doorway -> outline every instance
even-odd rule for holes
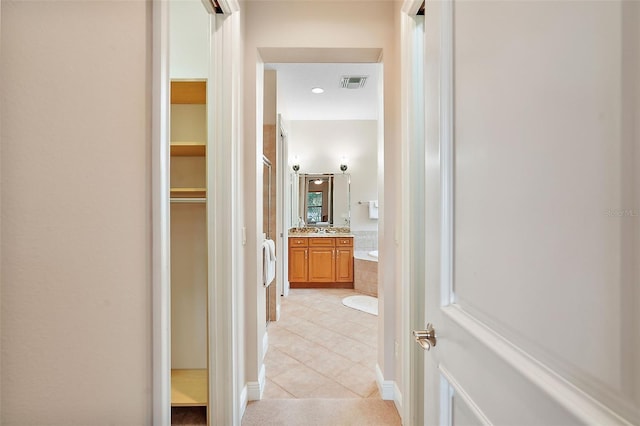
[[[380,397],[376,382],[378,319],[376,315],[347,307],[341,302],[344,298],[356,295],[365,295],[377,302],[377,259],[366,254],[378,249],[378,217],[372,214],[378,198],[378,151],[381,144],[382,67],[381,63],[285,63],[271,62],[264,65],[263,96],[263,154],[272,162],[277,161],[278,248],[277,309],[279,320],[267,326],[268,346],[265,350],[265,387],[261,398],[355,398]],[[346,289],[290,288],[288,269],[288,237],[291,229],[299,227],[302,222],[309,234],[339,231],[350,235],[352,246],[349,254],[368,257],[366,262],[350,260],[352,275]],[[367,289],[357,288],[363,281],[367,281]]]

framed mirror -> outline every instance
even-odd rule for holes
[[[291,174],[292,190],[292,217],[291,223],[293,227],[311,226],[316,227],[334,226],[339,227],[350,227],[350,174],[319,173],[315,174]]]

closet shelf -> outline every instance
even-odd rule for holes
[[[194,80],[190,81],[186,80],[180,81],[181,80],[175,81],[175,80],[171,82],[171,104],[206,104],[206,81],[198,80]]]
[[[204,157],[206,154],[206,144],[203,142],[171,142],[171,156],[189,156]]]
[[[170,198],[206,198],[206,188],[170,188]]]
[[[207,375],[207,369],[171,369],[171,406],[208,406]]]

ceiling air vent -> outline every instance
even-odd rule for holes
[[[340,84],[341,88],[352,89],[356,89],[364,87],[366,83],[368,76],[342,76]]]

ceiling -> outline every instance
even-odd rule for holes
[[[283,63],[275,64],[265,64],[265,69],[277,70],[277,86],[278,110],[286,120],[378,120],[380,102],[378,98],[381,64],[375,63]],[[361,89],[346,89],[339,87],[342,76],[364,75],[368,76],[366,83]],[[310,91],[315,87],[320,87],[324,89],[324,94],[315,94]]]

